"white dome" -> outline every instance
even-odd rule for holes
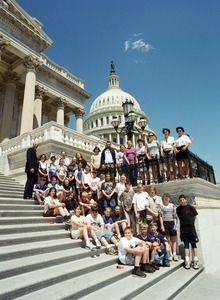
[[[119,77],[116,75],[110,75],[108,78],[109,84],[109,88],[103,93],[97,97],[91,106],[90,111],[90,113],[94,113],[94,112],[104,108],[110,107],[114,107],[115,110],[118,106],[120,109],[118,110],[122,110],[122,105],[127,99],[132,101],[134,104],[134,109],[136,110],[140,110],[140,107],[137,101],[133,96],[128,93],[123,91],[119,86]]]
[[[126,102],[126,100],[133,102],[133,106],[132,110],[134,111],[136,118],[134,125],[133,145],[137,139],[141,137],[145,140],[148,132],[153,132],[148,126],[149,120],[146,114],[141,109],[139,104],[135,98],[131,95],[120,88],[119,83],[119,76],[115,74],[112,61],[111,67],[111,71],[108,80],[108,86],[107,90],[97,97],[91,106],[89,113],[86,117],[83,124],[84,126],[84,133],[88,135],[96,135],[102,138],[110,140],[118,144],[126,143],[127,138],[127,134],[124,125],[126,121],[125,113],[122,105]],[[118,130],[117,133],[114,127],[113,128],[112,122],[116,117],[119,122]],[[143,131],[139,124],[141,120],[146,120],[146,126]]]

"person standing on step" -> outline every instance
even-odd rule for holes
[[[190,154],[189,149],[188,149],[191,143],[191,141],[188,135],[184,134],[184,129],[182,126],[178,126],[176,129],[176,131],[178,135],[178,137],[175,141],[175,146],[176,158],[178,166],[179,174],[179,178],[182,179],[187,178],[185,179],[190,179]]]
[[[24,192],[23,199],[28,199],[32,198],[32,196],[34,185],[38,180],[38,171],[39,163],[37,155],[37,149],[39,145],[39,144],[36,140],[33,144],[33,147],[32,147],[27,150],[26,157],[26,162],[25,171],[27,175],[27,180],[25,186]]]
[[[180,221],[180,238],[182,242],[183,240],[185,252],[185,267],[186,269],[190,269],[191,264],[190,263],[190,243],[193,251],[193,266],[194,270],[199,268],[198,263],[198,251],[196,243],[199,241],[198,238],[195,227],[195,220],[196,216],[198,213],[195,208],[187,203],[186,195],[180,194],[179,199],[180,204],[177,208],[177,214]]]
[[[165,235],[168,242],[170,246],[170,260],[178,261],[178,258],[176,254],[177,244],[177,227],[178,221],[176,211],[176,206],[172,203],[170,203],[170,195],[167,193],[165,193],[162,198],[163,199],[163,203],[160,207],[159,213],[161,228],[161,232]]]

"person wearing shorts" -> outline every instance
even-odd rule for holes
[[[106,247],[106,254],[110,254],[111,255],[115,254],[115,249],[109,245],[109,243],[113,243],[117,248],[118,244],[118,243],[113,233],[109,230],[105,229],[105,225],[101,215],[99,214],[98,213],[98,207],[92,207],[91,209],[91,213],[86,216],[87,224],[92,226],[90,227],[94,230],[96,237],[95,241],[97,248],[101,248],[101,244],[102,245]]]
[[[189,270],[191,266],[190,261],[190,243],[192,248],[193,254],[193,266],[194,270],[199,268],[198,263],[198,251],[196,243],[199,241],[195,227],[195,220],[196,216],[198,213],[195,208],[187,203],[186,195],[180,194],[179,199],[180,204],[177,208],[177,214],[180,221],[180,238],[182,242],[183,240],[185,252],[185,268]]]
[[[163,199],[163,203],[160,207],[159,214],[160,217],[161,231],[164,235],[165,234],[167,240],[170,246],[170,260],[178,261],[178,258],[176,254],[177,244],[177,225],[178,223],[176,211],[176,206],[172,203],[170,203],[170,195],[167,193],[165,193],[162,198]]]
[[[134,266],[134,268],[132,271],[132,275],[135,276],[144,278],[146,277],[147,267],[147,262],[149,251],[147,251],[147,248],[145,242],[135,237],[133,237],[131,227],[126,227],[124,231],[124,237],[122,237],[119,243],[118,250],[118,254],[119,260],[122,264],[127,265]]]

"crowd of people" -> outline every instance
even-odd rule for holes
[[[187,201],[184,195],[179,196],[180,206],[176,207],[170,200],[170,194],[165,194],[161,197],[157,195],[156,187],[152,184],[152,180],[157,183],[158,169],[158,163],[161,158],[166,166],[167,178],[175,180],[178,174],[185,178],[189,178],[188,149],[191,140],[185,135],[183,127],[177,127],[178,139],[170,138],[170,129],[163,128],[164,138],[160,144],[153,133],[149,134],[145,146],[143,140],[138,139],[136,148],[132,147],[132,142],[128,140],[127,147],[121,145],[118,153],[113,149],[109,140],[102,152],[96,145],[89,163],[80,152],[76,153],[73,158],[69,158],[64,150],[58,156],[52,155],[48,160],[45,154],[37,155],[38,142],[34,143],[32,148],[28,149],[26,166],[27,180],[24,193],[24,199],[34,198],[36,204],[44,205],[44,216],[48,217],[60,215],[69,227],[71,238],[76,239],[83,238],[86,243],[86,249],[94,250],[104,245],[107,254],[118,255],[120,264],[134,265],[133,276],[146,277],[146,273],[153,273],[162,266],[169,267],[172,260],[178,261],[177,250],[177,232],[178,220],[180,220],[180,236],[185,248],[185,268],[189,269],[191,265],[189,249],[191,244],[194,256],[193,267],[198,270],[198,258],[196,244],[198,240],[194,224],[195,217],[197,212]],[[133,185],[137,185],[137,193],[133,189]],[[138,173],[142,179],[137,183]],[[145,190],[149,187],[149,193]],[[118,175],[119,181],[115,180]]]

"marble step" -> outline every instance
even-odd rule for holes
[[[3,211],[12,210],[37,210],[42,212],[43,214],[43,205],[35,205],[33,202],[32,205],[28,204],[30,205],[22,204],[13,204],[11,205],[10,203],[4,204],[0,203],[0,210],[5,210]]]
[[[65,224],[63,223],[54,223],[47,222],[49,223],[25,224],[16,224],[16,227],[13,223],[13,225],[0,225],[0,235],[4,236],[7,235],[19,233],[26,233],[35,232],[33,233],[40,232],[44,232],[54,230],[65,230]]]
[[[56,223],[56,217],[44,217],[41,216],[37,217],[14,217],[12,218],[8,217],[0,218],[0,225],[25,224],[33,224],[46,223],[48,224],[52,222]]]
[[[195,279],[202,273],[204,269],[200,268],[199,270],[195,270],[193,269],[187,270],[183,267],[166,277],[160,282],[159,282],[145,290],[137,296],[131,299],[136,300],[143,299],[147,299],[149,295],[151,295],[152,299],[163,300],[165,299],[169,300],[173,299]]]
[[[18,205],[22,204],[25,205],[33,205],[35,204],[34,200],[30,199],[23,199],[18,197],[16,198],[10,198],[0,197],[0,207],[1,205],[2,204],[15,205],[19,204]]]
[[[93,251],[85,249],[85,241],[76,241],[72,240],[72,248],[68,249],[59,250],[48,254],[49,253],[35,255],[33,260],[33,256],[26,257],[14,259],[12,264],[12,260],[1,262],[0,279],[2,279],[17,275],[41,269],[45,269],[51,266],[58,265],[65,263],[74,261],[88,257],[90,257],[104,253],[105,249],[97,249]]]
[[[67,238],[71,237],[69,231],[63,230],[58,230],[60,229],[56,230],[43,232],[34,232],[22,233],[18,233],[7,235],[0,235],[0,249],[1,251],[1,247],[12,245],[27,243],[38,241],[44,241],[58,239]]]
[[[2,210],[0,207],[0,218],[9,217],[26,217],[24,216],[29,217],[35,216],[42,217],[43,215],[43,211],[38,209],[34,210],[28,210],[26,205],[25,210]]]
[[[41,290],[41,289],[72,279],[72,286],[76,287],[75,282],[78,276],[81,276],[81,281],[84,280],[88,282],[88,278],[93,279],[100,280],[100,277],[106,277],[110,278],[106,268],[115,264],[117,260],[115,256],[105,255],[107,254],[102,254],[95,258],[89,257],[57,265],[51,266],[45,269],[32,271],[27,273],[17,275],[7,278],[1,280],[0,299],[13,299],[27,295],[29,299],[33,299],[30,293]],[[115,274],[111,274],[111,282],[115,281]],[[45,294],[44,295],[44,299],[54,299]],[[95,276],[97,271],[99,272],[99,276]],[[60,289],[59,293],[63,292]],[[84,279],[84,275],[86,278]]]
[[[34,261],[34,256],[36,255],[43,254],[47,254],[58,251],[61,251],[65,249],[72,249],[78,246],[79,248],[81,244],[81,240],[72,240],[69,235],[67,237],[66,234],[63,238],[57,239],[47,239],[43,241],[29,241],[29,242],[11,245],[6,245],[5,247],[1,247],[0,250],[0,261],[7,261],[5,260],[11,261],[15,259],[20,258],[31,256]]]
[[[180,261],[178,262],[172,262],[171,267],[167,268],[168,267],[162,267],[157,271],[152,274],[147,273],[147,277],[145,278],[133,277],[131,273],[132,268],[131,266],[130,272],[130,276],[114,282],[109,284],[103,289],[98,289],[88,295],[78,298],[72,298],[75,299],[80,299],[84,300],[93,299],[99,300],[103,299],[103,295],[111,295],[111,299],[131,299],[150,287],[155,285],[157,283],[161,283],[166,277],[171,275],[174,272],[182,267],[182,262]],[[157,298],[153,298],[149,293],[147,297],[138,299],[153,299],[157,300]],[[118,268],[118,272],[122,271],[128,268],[126,265],[122,270]],[[170,285],[173,283],[171,281]],[[165,297],[162,299],[166,299]]]

